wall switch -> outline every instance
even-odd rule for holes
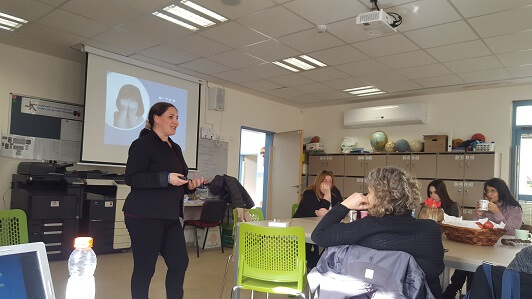
[[[206,139],[213,139],[213,136],[212,129],[208,128],[203,128],[202,126],[200,133],[200,137]]]

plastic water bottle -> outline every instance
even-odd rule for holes
[[[93,244],[93,239],[90,237],[79,237],[75,239],[74,250],[71,254],[68,260],[68,268],[70,275],[67,285],[66,295],[66,299],[94,299],[95,295],[95,283],[94,274],[97,262],[96,256],[92,248]]]

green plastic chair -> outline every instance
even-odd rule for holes
[[[293,204],[292,207],[292,217],[293,217],[298,208],[299,205],[297,204]]]
[[[305,298],[303,291],[306,281],[305,233],[301,227],[289,227],[285,228],[267,227],[244,223],[240,225],[238,251],[238,265],[237,284],[232,291],[238,291],[242,289],[268,293],[296,295]]]
[[[4,246],[21,244],[28,243],[28,230],[27,219],[26,215],[24,211],[19,209],[14,209],[12,210],[0,210],[0,246]]]

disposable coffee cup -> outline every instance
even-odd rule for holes
[[[484,199],[480,200],[479,201],[479,210],[486,211],[488,211],[489,203],[489,201],[487,200],[482,200]]]
[[[524,240],[528,240],[532,238],[532,234],[527,230],[516,229],[515,232],[515,238],[518,239]]]
[[[360,216],[361,219],[367,216],[368,215],[368,211],[360,211],[361,218]]]

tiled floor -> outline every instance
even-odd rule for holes
[[[185,280],[185,299],[202,299],[219,298],[220,291],[227,258],[232,253],[232,249],[226,249],[224,254],[217,248],[200,251],[200,257],[196,258],[195,247],[188,247],[188,253],[190,261]],[[130,298],[130,280],[133,264],[132,253],[129,251],[125,253],[101,254],[97,256],[98,262],[95,275],[96,287],[96,299],[117,299]],[[67,261],[51,261],[50,265],[57,299],[64,299],[68,276]],[[150,286],[150,299],[166,299],[164,283],[166,271],[164,260],[160,257],[157,264],[156,271]],[[224,291],[224,299],[230,298],[230,293],[233,285],[234,263],[231,261]],[[288,298],[288,296],[269,295],[269,299]],[[241,298],[250,298],[250,292],[242,291]],[[267,298],[264,294],[255,293],[254,298]]]

